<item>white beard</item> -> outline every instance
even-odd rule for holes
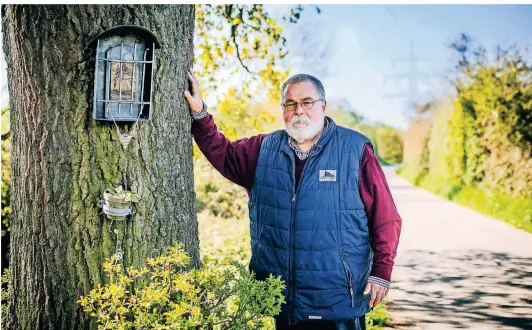
[[[317,136],[323,128],[324,124],[324,117],[316,122],[310,120],[308,116],[304,114],[300,116],[294,115],[289,123],[285,123],[285,128],[289,136],[293,138],[299,143],[306,141],[311,140]],[[293,125],[298,122],[303,122],[307,125],[300,127],[294,127]]]

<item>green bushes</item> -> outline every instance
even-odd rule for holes
[[[371,140],[373,145],[375,154],[381,163],[386,164],[395,164],[403,162],[403,153],[404,145],[403,132],[394,127],[381,124],[376,124],[376,125],[365,123],[362,116],[353,110],[347,110],[341,107],[329,106],[328,111],[329,115],[333,118],[338,125],[356,130],[363,134]]]
[[[455,81],[456,95],[450,99],[441,99],[426,105],[423,112],[413,120],[408,130],[405,145],[405,160],[401,175],[414,183],[476,210],[503,220],[519,228],[532,231],[532,67],[516,49],[504,50],[499,49],[495,52],[494,60],[490,62],[483,51],[476,52],[476,58],[462,61],[459,67],[460,77]]]
[[[491,191],[504,193],[511,196],[532,198],[532,189],[530,185],[532,179],[532,67],[523,60],[519,52],[507,53],[498,52],[494,63],[488,64],[483,61],[478,62],[466,82],[460,82],[459,91],[455,112],[460,112],[463,117],[464,128],[462,134],[462,138],[465,151],[465,159],[463,163],[465,183],[469,185],[481,184]]]
[[[106,329],[263,329],[266,317],[278,314],[284,299],[282,292],[285,284],[278,278],[271,277],[264,281],[256,281],[244,266],[233,262],[232,267],[226,269],[206,267],[184,271],[190,259],[178,244],[157,258],[146,258],[147,266],[141,269],[129,268],[125,271],[113,257],[105,263],[104,268],[109,278],[109,284],[99,285],[79,301],[85,312],[89,313]]]
[[[410,124],[405,136],[405,142],[403,158],[403,162],[405,169],[409,176],[413,178],[427,174],[429,170],[429,157],[428,146],[432,122],[427,119],[414,119]]]
[[[403,143],[404,145],[403,137],[400,131],[395,128],[388,126],[379,126],[376,131],[376,144],[378,147],[378,155],[385,163],[392,164],[396,164],[402,162],[403,158]]]

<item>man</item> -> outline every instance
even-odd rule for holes
[[[276,329],[365,329],[365,313],[380,303],[387,293],[401,228],[401,222],[382,170],[373,152],[371,142],[362,134],[336,125],[332,119],[326,116],[325,91],[320,81],[313,76],[300,74],[291,77],[282,86],[282,112],[286,129],[231,142],[219,132],[200,95],[198,82],[193,73],[189,72],[193,92],[184,91],[194,119],[192,130],[195,140],[203,154],[224,177],[247,189],[250,198],[249,207],[252,256],[249,267],[260,280],[271,274],[281,277],[286,283],[285,298],[286,302],[276,320]]]

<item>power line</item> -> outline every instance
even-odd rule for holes
[[[408,83],[408,91],[399,93],[386,95],[387,98],[396,98],[400,97],[402,98],[406,97],[408,100],[409,106],[412,106],[419,102],[421,93],[420,90],[419,85],[423,80],[427,80],[432,76],[428,74],[420,71],[418,67],[418,63],[425,62],[415,55],[414,43],[413,38],[410,43],[410,47],[409,56],[406,58],[396,58],[391,61],[394,65],[401,62],[405,62],[408,63],[408,70],[403,73],[388,75],[384,77],[384,85],[390,80],[398,80],[407,79]]]

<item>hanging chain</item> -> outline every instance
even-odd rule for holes
[[[132,138],[137,136],[137,130],[136,132],[137,125],[144,106],[142,102],[139,106],[138,115],[131,128],[129,132],[122,134],[111,110],[109,111],[112,119],[117,131],[117,135],[125,151]],[[111,233],[111,228],[113,223],[113,219],[110,224],[108,229],[111,234],[114,233],[116,237],[116,248],[114,266],[123,259],[124,252],[122,249],[122,242],[119,236],[118,228],[115,228]],[[125,222],[122,223],[123,233],[122,237],[125,237],[126,231]],[[125,164],[127,174],[128,166],[127,157],[125,157],[126,165]],[[122,80],[122,70],[120,66],[120,75]],[[143,96],[141,91],[140,100],[142,101]],[[118,102],[118,109],[120,109],[121,104]],[[120,100],[122,95],[120,90]],[[120,58],[122,61],[122,52]]]
[[[116,228],[115,227],[114,231],[117,240],[116,251],[116,262],[119,262],[123,257],[122,243],[120,239],[119,240],[118,229]]]
[[[124,252],[122,248],[122,242],[119,236],[117,227],[111,233],[111,228],[113,223],[113,219],[110,224],[108,229],[111,234],[114,233],[116,237],[116,249],[115,254],[116,258],[114,261],[114,266],[123,259]],[[136,133],[132,134],[121,134],[118,126],[111,111],[110,112],[112,118],[117,130],[117,134],[120,141],[125,149],[126,149],[132,137],[136,136]],[[131,133],[136,127],[142,111],[142,106],[139,110],[139,113],[130,131]],[[123,237],[125,237],[125,222],[122,223],[123,233]],[[126,167],[126,174],[128,169],[128,159],[129,158],[125,157]]]
[[[117,134],[120,141],[124,149],[126,149],[132,138],[137,135],[135,130],[133,133],[133,129],[135,129],[141,114],[144,105],[143,100],[144,81],[142,81],[142,89],[140,97],[141,104],[139,106],[139,110],[137,118],[134,123],[130,132],[123,134],[122,135],[111,111],[109,111],[117,130]],[[123,73],[122,69],[123,49],[123,40],[120,49],[120,78],[119,85],[120,83],[119,94],[119,101],[123,100],[122,99],[122,79]],[[132,91],[132,100],[137,98],[134,95],[137,90],[137,86],[133,87],[133,81],[136,77],[135,75],[132,79],[131,87]],[[136,42],[135,44],[133,54],[133,76],[135,71],[137,62],[135,61],[136,49]],[[144,80],[144,75],[145,63],[143,63],[143,74],[142,79]],[[121,103],[118,103],[118,111],[120,112]],[[146,49],[144,55],[144,61],[146,57]],[[130,110],[132,105],[130,103]]]
[[[133,130],[136,129],[136,128],[138,121],[142,112],[142,104],[141,106],[138,115],[129,133],[121,134],[121,133],[112,113],[112,111],[109,111],[110,113],[117,130],[117,135],[124,149],[126,149],[128,145],[133,137],[136,137],[136,131]],[[120,104],[117,106],[120,107]]]
[[[114,233],[116,237],[116,249],[115,254],[116,258],[114,261],[114,266],[123,259],[124,252],[122,248],[122,242],[119,236],[117,227],[111,233],[111,228],[113,223],[112,219],[108,229],[111,234]],[[125,149],[126,149],[128,145],[131,140],[137,134],[131,135],[133,134],[121,134],[118,126],[111,111],[110,112],[112,118],[117,130],[117,134],[120,141]],[[141,112],[141,108],[137,117],[130,131],[131,132],[136,128]],[[125,157],[126,169],[126,174],[128,169],[128,159],[129,158]],[[122,223],[123,231],[123,237],[125,237],[125,222]]]
[[[123,256],[124,252],[122,249],[122,242],[119,237],[118,232],[118,228],[115,228],[112,232],[111,230],[114,220],[111,220],[111,222],[108,228],[108,231],[112,234],[114,233],[116,237],[116,249],[115,254],[116,258],[113,263],[113,265],[116,265],[119,261],[123,259]],[[125,229],[124,222],[123,227],[123,233],[125,236]]]

